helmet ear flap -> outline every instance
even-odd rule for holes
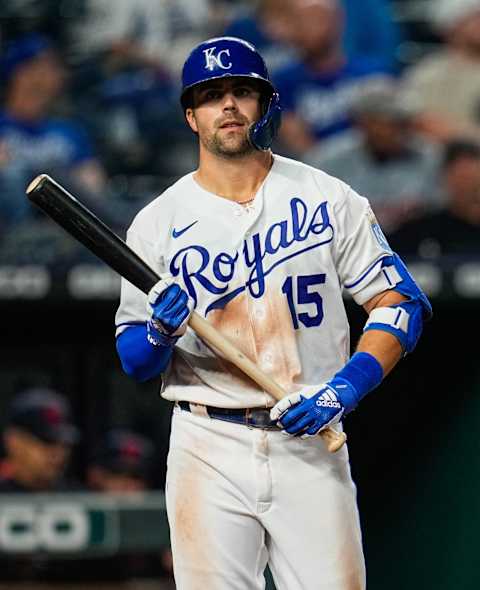
[[[261,95],[260,101],[260,105],[261,115],[262,117],[266,115],[270,106],[272,99],[272,92],[269,88],[267,91],[263,91]]]
[[[250,127],[249,132],[249,139],[251,144],[257,149],[261,151],[267,151],[271,146],[279,128],[281,123],[281,112],[280,99],[278,93],[274,92],[266,102],[266,109],[264,114],[261,119]]]

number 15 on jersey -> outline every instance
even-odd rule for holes
[[[294,328],[298,329],[300,324],[306,327],[316,327],[320,325],[324,317],[323,304],[323,300],[319,292],[319,286],[324,284],[326,279],[326,274],[322,274],[291,276],[286,278],[282,286],[282,291],[287,298],[289,308]]]

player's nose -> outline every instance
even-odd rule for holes
[[[226,92],[223,96],[223,102],[222,106],[224,111],[238,110],[238,106],[234,95],[230,92]]]

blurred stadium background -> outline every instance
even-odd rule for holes
[[[71,457],[67,475],[77,484],[71,492],[4,494],[0,501],[0,588],[25,590],[89,588],[145,590],[173,588],[163,494],[171,406],[158,398],[156,382],[138,385],[123,375],[114,348],[114,319],[120,279],[26,202],[24,188],[37,172],[49,172],[85,201],[122,236],[136,211],[173,181],[195,167],[195,140],[185,127],[178,101],[180,65],[196,41],[225,32],[246,36],[259,45],[274,73],[298,57],[296,42],[285,33],[282,17],[291,0],[136,0],[0,0],[0,306],[4,337],[0,346],[0,416],[6,429],[8,405],[20,392],[33,387],[50,388],[67,396],[82,436]],[[480,298],[480,218],[469,222],[473,237],[456,249],[463,232],[447,224],[441,227],[441,236],[406,234],[417,246],[409,248],[399,232],[413,217],[401,208],[403,196],[388,209],[390,196],[398,193],[398,180],[371,204],[388,223],[396,213],[391,240],[399,236],[412,271],[433,300],[434,315],[415,353],[402,361],[395,371],[346,423],[353,475],[357,484],[370,590],[478,590],[480,586],[476,534],[480,527],[480,446],[477,434],[480,421],[480,367],[476,357]],[[407,81],[418,64],[455,43],[434,18],[455,19],[480,8],[480,2],[468,0],[344,0],[346,23],[341,42],[348,58],[378,50],[384,73],[397,82]],[[146,492],[119,497],[91,490],[87,476],[91,458],[105,431],[119,427],[131,429],[153,442],[155,468],[150,472]],[[35,169],[44,164],[28,150],[42,139],[42,124],[67,120],[73,155],[70,161],[50,159],[51,169]],[[19,104],[25,110],[38,108],[43,119],[19,130],[33,129],[31,145],[8,143],[13,115],[7,111]],[[452,139],[475,143],[480,138],[475,122],[447,135],[419,123],[416,131],[440,153]],[[441,166],[420,206],[416,218],[446,209]],[[329,154],[329,139],[320,139],[304,150],[284,139],[274,151],[313,161],[318,148]],[[363,314],[346,300],[354,343],[364,321]],[[54,63],[39,64],[40,72],[26,69],[47,48],[54,53]],[[376,18],[362,37],[354,25],[362,11]],[[480,121],[480,81],[475,115]]]

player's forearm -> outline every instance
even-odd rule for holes
[[[396,271],[401,279],[395,289],[388,290],[380,293],[365,303],[364,307],[369,316],[355,353],[342,369],[332,378],[332,384],[339,386],[338,394],[347,413],[356,407],[363,397],[376,388],[404,355],[414,349],[422,331],[424,318],[428,318],[431,313],[431,307],[426,297],[414,281],[401,260],[395,254],[392,258]]]
[[[383,370],[384,377],[389,373],[403,356],[403,349],[398,339],[391,334],[377,330],[370,330],[362,335],[356,347],[356,352],[363,352],[371,354],[380,364]]]
[[[369,330],[362,335],[357,346],[356,352],[346,364],[334,377],[331,382],[333,388],[338,387],[338,396],[345,408],[347,414],[356,407],[363,397],[376,388],[404,355],[404,350],[399,340],[394,335],[380,330]]]
[[[124,370],[128,375],[141,382],[145,381],[158,376],[165,370],[170,360],[173,350],[171,346],[155,346],[150,343],[147,338],[147,329],[145,324],[128,328],[118,336],[116,343],[117,350]]]

